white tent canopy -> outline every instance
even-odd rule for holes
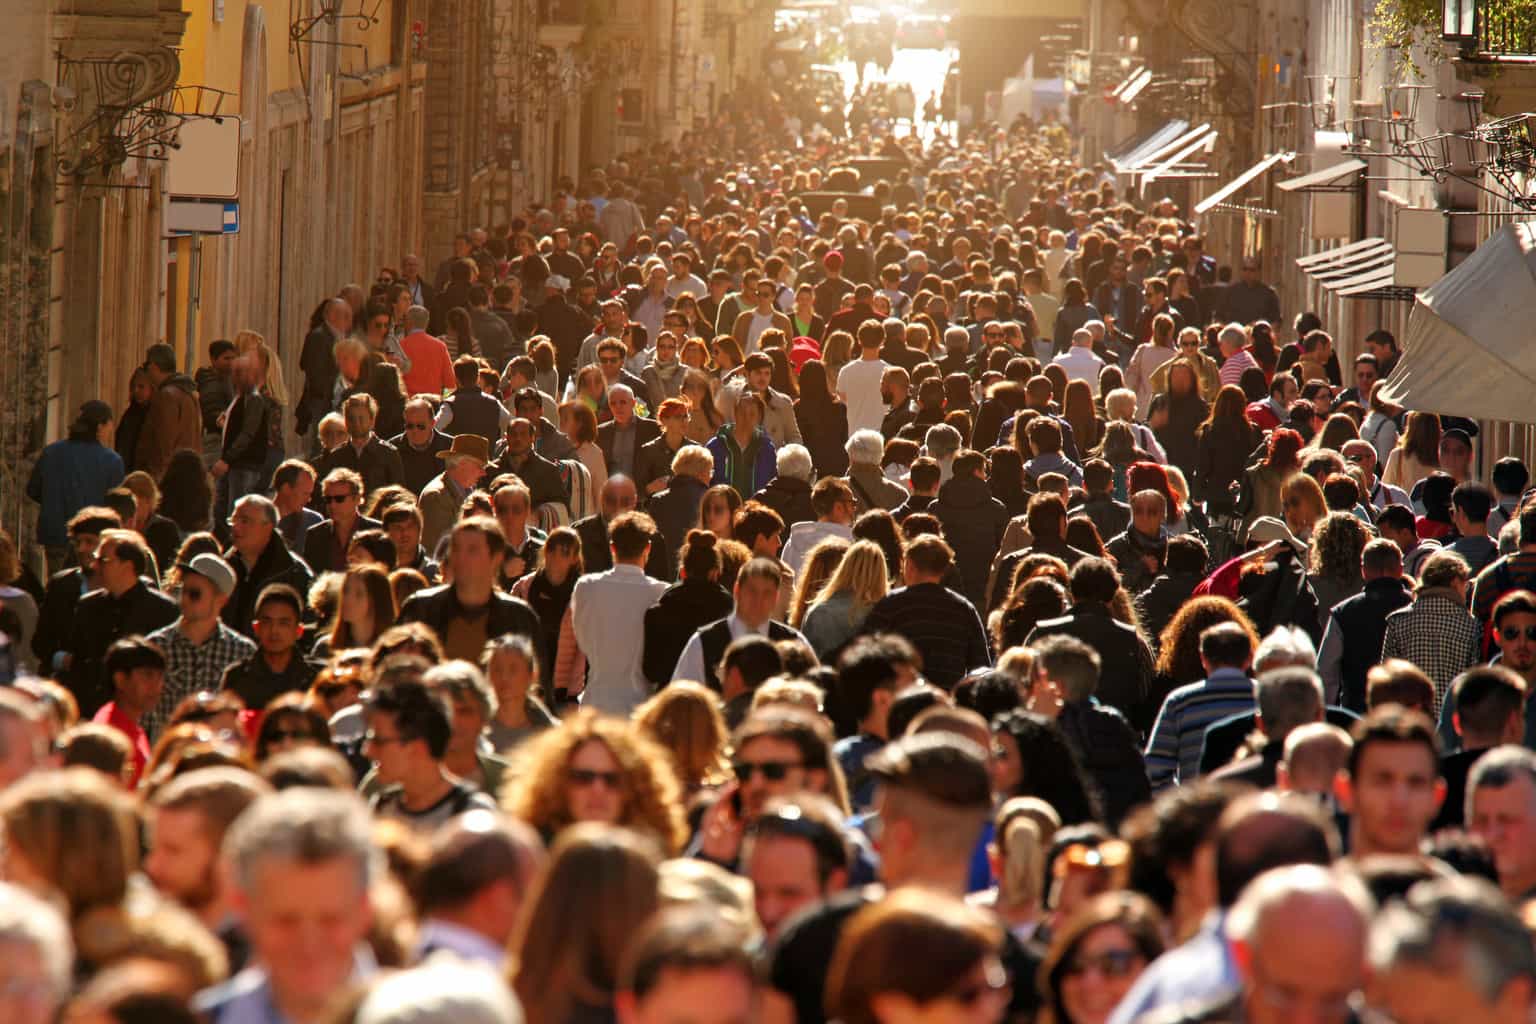
[[[1536,308],[1536,220],[1507,224],[1460,265],[1416,296],[1398,365],[1385,383],[1385,398],[1408,409],[1522,423],[1536,423],[1536,347],[1530,342],[1530,320]]]

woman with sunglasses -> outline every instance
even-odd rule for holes
[[[844,1024],[916,1024],[922,1020],[939,1024],[995,1024],[1008,1008],[1011,989],[1003,962],[1004,934],[995,919],[985,911],[933,892],[902,889],[854,914],[838,942],[827,975],[825,1003],[830,1017]]]
[[[330,747],[331,735],[322,706],[306,695],[291,692],[274,700],[266,709],[256,736],[254,756],[258,764],[263,763],[271,756],[306,745]]]
[[[381,361],[387,361],[398,367],[401,375],[409,374],[412,363],[401,346],[399,337],[395,330],[394,318],[388,305],[381,301],[369,302],[364,312],[364,328],[363,339],[370,352]],[[382,436],[394,436],[386,433]]]
[[[678,781],[668,754],[629,723],[584,710],[564,722],[563,727],[546,731],[523,746],[518,773],[504,801],[508,813],[532,825],[549,841],[573,823],[590,821],[625,826],[649,835],[671,853],[680,852],[687,837]]]
[[[1150,900],[1132,892],[1111,892],[1095,897],[1074,914],[1056,934],[1039,972],[1039,986],[1047,1004],[1040,1019],[1051,1024],[1104,1024],[1148,964],[1165,950],[1161,916]]]

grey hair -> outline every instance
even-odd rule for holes
[[[61,914],[51,905],[19,887],[8,882],[0,882],[0,945],[25,946],[33,950],[42,964],[56,1005],[68,998],[71,987],[74,950],[69,928]]]
[[[0,689],[0,722],[9,719],[22,725],[19,735],[33,745],[33,763],[41,760],[45,755],[43,738],[33,724],[40,720],[42,712],[32,699],[13,689]],[[11,739],[17,734],[0,727],[0,759],[8,759],[11,755]]]
[[[1241,349],[1247,343],[1247,335],[1243,326],[1235,321],[1223,326],[1218,334],[1218,344],[1229,344]]]
[[[940,423],[930,427],[924,436],[924,446],[929,454],[936,458],[942,458],[954,454],[961,447],[963,440],[958,430],[950,424]]]
[[[1063,634],[1052,634],[1035,643],[1035,667],[1059,685],[1067,702],[1080,702],[1092,696],[1097,690],[1102,664],[1101,656],[1093,647],[1074,637]]]
[[[635,394],[633,390],[629,385],[620,383],[612,385],[607,391],[610,397],[615,393],[621,393],[628,396],[632,401],[635,400]]]
[[[1138,399],[1135,391],[1128,388],[1118,388],[1110,390],[1104,398],[1105,407],[1110,419],[1122,419],[1128,422],[1134,422]],[[1119,410],[1128,410],[1128,416],[1117,416],[1113,414]]]
[[[430,322],[430,312],[426,307],[419,305],[413,305],[408,308],[405,316],[406,324],[409,328],[425,330]]]
[[[517,998],[495,973],[446,955],[430,957],[417,966],[388,975],[376,983],[362,1000],[354,1018],[355,1024],[523,1024],[524,1014]]]
[[[1399,965],[1414,964],[1439,973],[1459,971],[1486,1005],[1495,1003],[1510,983],[1520,978],[1536,978],[1536,950],[1522,921],[1497,889],[1484,880],[1458,876],[1422,882],[1410,889],[1406,899],[1389,904],[1376,919],[1369,934],[1368,957],[1374,972],[1385,972]]]
[[[803,444],[791,443],[780,448],[776,455],[776,470],[779,475],[809,482],[814,472],[812,458],[807,448]]]
[[[1465,795],[1466,820],[1470,821],[1477,791],[1481,788],[1503,789],[1511,784],[1522,774],[1536,785],[1536,754],[1521,745],[1507,744],[1492,749],[1478,759],[1473,766],[1467,779]]]
[[[360,797],[348,791],[298,787],[263,796],[237,819],[226,835],[223,846],[225,857],[234,864],[238,884],[248,895],[254,892],[257,869],[264,863],[275,860],[311,865],[342,859],[353,862],[361,891],[366,891],[383,871],[382,856],[372,837],[369,810]]]
[[[1261,674],[1269,670],[1286,667],[1300,667],[1315,671],[1317,654],[1315,647],[1309,635],[1299,627],[1289,626],[1278,626],[1261,641],[1255,653],[1253,667],[1254,674]]]
[[[279,518],[277,508],[270,498],[257,494],[247,494],[235,502],[236,509],[246,505],[254,506],[261,509],[269,525],[275,526]]]
[[[1422,588],[1447,587],[1459,580],[1464,580],[1470,578],[1471,572],[1468,562],[1457,552],[1443,549],[1432,553],[1425,561],[1420,572],[1420,583]]]
[[[1324,689],[1320,677],[1310,669],[1298,666],[1290,666],[1272,670],[1259,676],[1255,687],[1258,711],[1263,720],[1264,732],[1274,741],[1282,741],[1297,727],[1317,720],[1324,705]]]
[[[1091,331],[1085,327],[1076,329],[1072,335],[1071,342],[1073,346],[1082,347],[1086,345],[1091,345],[1094,337]]]
[[[1363,937],[1374,912],[1374,901],[1363,883],[1356,876],[1315,864],[1293,864],[1266,871],[1245,888],[1229,913],[1227,924],[1228,936],[1252,948],[1256,947],[1256,938],[1265,917],[1293,900],[1302,900],[1314,905],[1323,901],[1341,903],[1355,914]]]
[[[970,339],[970,335],[966,328],[962,326],[954,325],[947,328],[944,333],[944,341],[947,350],[951,341],[964,341],[968,346]]]
[[[1094,318],[1087,321],[1083,324],[1082,330],[1086,331],[1096,340],[1103,337],[1107,332],[1107,326],[1103,320]]]
[[[455,658],[432,667],[422,675],[422,682],[431,689],[441,692],[451,699],[465,697],[472,699],[476,703],[487,723],[496,715],[498,708],[497,698],[483,672],[471,662]]]
[[[845,443],[845,449],[851,464],[859,464],[879,466],[884,453],[884,438],[879,432],[871,429],[861,429],[854,432]]]

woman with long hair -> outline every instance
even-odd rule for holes
[[[1360,435],[1355,421],[1348,415],[1342,412],[1335,412],[1326,419],[1322,428],[1313,439],[1309,447],[1320,450],[1325,449],[1341,452],[1343,446],[1347,441],[1357,439]]]
[[[1172,361],[1168,370],[1165,393],[1168,397],[1167,420],[1154,431],[1166,453],[1169,463],[1176,464],[1187,472],[1192,472],[1198,464],[1196,437],[1197,430],[1209,417],[1209,405],[1200,397],[1198,372],[1195,364],[1182,356]]]
[[[1280,518],[1285,513],[1280,491],[1284,483],[1300,470],[1299,454],[1305,443],[1299,433],[1288,428],[1278,428],[1270,432],[1266,444],[1266,452],[1262,463],[1244,471],[1237,512],[1243,517],[1239,535],[1245,538],[1253,522],[1262,517]]]
[[[705,493],[700,503],[698,528],[712,533],[720,540],[733,540],[733,530],[732,525],[736,511],[742,506],[743,500],[739,492],[728,484],[717,484],[710,487]]]
[[[837,651],[856,635],[871,607],[889,592],[889,579],[885,554],[879,545],[870,540],[856,540],[844,553],[834,572],[819,589],[804,615],[800,628],[820,660],[828,664]]]
[[[566,1024],[614,1019],[613,1001],[618,990],[621,959],[632,937],[660,905],[659,874],[662,853],[650,838],[626,829],[591,824],[575,826],[556,840],[548,864],[526,896],[509,945],[509,979],[529,1024]]]
[[[380,361],[373,366],[366,390],[375,400],[378,409],[375,421],[374,431],[380,438],[387,439],[396,437],[404,432],[404,408],[407,397],[399,366],[387,361]]]
[[[830,332],[823,341],[821,358],[825,366],[829,382],[836,382],[842,368],[852,360],[854,338],[848,331],[836,330]]]
[[[1308,580],[1316,596],[1320,619],[1319,628],[1325,628],[1332,609],[1340,602],[1361,592],[1364,587],[1362,572],[1361,555],[1371,536],[1368,528],[1354,513],[1335,511],[1327,514],[1317,525],[1311,544]]]
[[[1038,985],[1047,1005],[1040,1019],[1051,1024],[1104,1024],[1144,970],[1166,947],[1163,918],[1152,901],[1134,892],[1107,892],[1096,896],[1067,918],[1055,933],[1039,970]]]
[[[589,709],[568,717],[560,728],[545,731],[520,748],[515,774],[502,800],[508,812],[536,829],[550,841],[572,824],[589,821],[622,826],[646,833],[672,854],[681,850],[687,838],[679,784],[668,754],[628,722],[600,716]]]
[[[702,684],[690,681],[678,681],[669,684],[634,711],[634,726],[668,752],[687,801],[705,789],[721,786],[732,778],[728,752],[730,735],[719,696]]]
[[[462,307],[455,307],[447,312],[447,328],[441,338],[448,347],[450,356],[454,358],[463,355],[479,355],[480,351],[467,310]]]
[[[684,432],[685,437],[692,443],[704,445],[717,433],[724,422],[716,403],[715,385],[711,377],[702,370],[690,369],[685,372],[681,388],[681,396],[688,401],[690,408],[688,422]]]
[[[1206,674],[1199,652],[1199,636],[1213,625],[1230,622],[1239,624],[1249,635],[1252,648],[1256,649],[1259,641],[1254,625],[1245,612],[1229,599],[1216,596],[1193,597],[1183,605],[1164,629],[1158,646],[1159,654],[1154,670],[1154,689],[1165,695],[1174,688],[1204,679]]]
[[[711,342],[711,351],[714,375],[722,383],[739,372],[745,357],[740,346],[732,336],[727,334],[718,336]]]
[[[1064,826],[1102,821],[1101,797],[1077,754],[1055,721],[1029,711],[1015,710],[998,716],[991,724],[995,753],[990,763],[994,795],[1001,800],[1031,795],[1043,800],[1057,812]]]
[[[397,612],[387,572],[378,565],[372,562],[350,565],[343,578],[339,603],[326,634],[317,639],[312,654],[316,659],[325,659],[331,652],[360,647],[371,647],[383,632],[395,624]]]
[[[1102,320],[1102,314],[1089,302],[1087,289],[1082,281],[1075,277],[1066,281],[1062,290],[1062,304],[1056,315],[1053,331],[1053,350],[1056,355],[1068,351],[1073,334],[1091,320]]]
[[[1079,451],[1089,450],[1098,444],[1104,429],[1104,419],[1095,409],[1093,392],[1086,380],[1069,380],[1065,390],[1063,404],[1063,416],[1072,428]]]
[[[1016,449],[1010,446],[996,446],[986,452],[989,465],[987,480],[992,496],[1002,502],[1011,517],[1025,514],[1031,493],[1026,489],[1024,464]]]
[[[1249,457],[1260,441],[1261,434],[1245,417],[1246,400],[1241,389],[1234,385],[1225,385],[1218,392],[1209,416],[1196,432],[1196,459],[1192,479],[1196,499],[1205,502],[1208,515],[1229,515],[1237,508],[1233,486],[1242,476]]]
[[[596,414],[588,403],[579,397],[562,403],[558,408],[560,420],[559,428],[574,447],[574,457],[581,462],[589,472],[594,492],[599,491],[608,478],[607,466],[602,451],[596,443],[598,425]]]
[[[793,592],[790,601],[786,620],[794,628],[799,629],[812,602],[819,594],[823,587],[832,577],[850,546],[850,542],[840,537],[827,537],[817,542],[807,555],[800,571],[797,575]]]
[[[860,515],[852,525],[852,535],[855,540],[869,540],[876,544],[882,552],[886,561],[888,581],[902,580],[902,567],[905,544],[903,530],[888,509],[871,509]]]
[[[1295,538],[1304,543],[1310,541],[1318,523],[1329,513],[1322,490],[1316,480],[1304,473],[1298,472],[1285,481],[1281,488],[1281,499],[1285,524]]]
[[[574,587],[583,570],[583,556],[579,534],[569,527],[562,527],[550,532],[538,554],[538,564],[535,570],[519,579],[512,587],[513,595],[527,602],[538,613],[542,634],[538,641],[544,673],[554,673],[562,658],[563,623],[567,616]]]
[[[1026,580],[1014,589],[1000,610],[992,615],[992,632],[996,649],[1002,651],[1022,645],[1039,622],[1066,614],[1070,601],[1065,588],[1055,579],[1038,577]]]
[[[1131,466],[1152,460],[1152,455],[1137,446],[1133,425],[1127,422],[1116,420],[1106,424],[1102,440],[1098,448],[1090,452],[1093,457],[1101,459],[1111,466],[1114,482],[1113,491],[1116,501],[1127,501],[1131,492],[1127,482],[1127,477]]]
[[[825,364],[819,359],[812,358],[804,363],[800,372],[799,397],[794,404],[795,418],[805,445],[810,452],[817,476],[840,476],[847,472],[848,461],[844,444],[849,432],[846,406],[834,398],[832,383],[828,378]]]
[[[1417,482],[1440,468],[1438,452],[1441,436],[1441,425],[1437,414],[1426,412],[1408,412],[1405,428],[1387,459],[1381,475],[1382,482],[1410,493]]]

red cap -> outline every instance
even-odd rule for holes
[[[824,258],[823,262],[825,267],[829,269],[840,269],[844,261],[841,253],[834,250],[827,253]]]
[[[808,360],[815,358],[819,359],[821,355],[821,347],[817,341],[807,336],[801,336],[794,339],[789,352],[789,360],[797,374]]]

